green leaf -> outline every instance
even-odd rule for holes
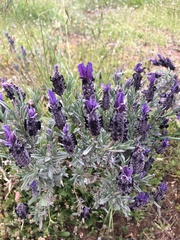
[[[62,237],[69,237],[70,236],[70,232],[64,231],[65,232],[60,232],[58,235]]]
[[[83,151],[83,155],[87,155],[92,149],[93,147],[91,144],[88,148]]]
[[[46,207],[47,206],[49,201],[48,200],[47,198],[43,198],[39,201],[39,205],[42,207]]]

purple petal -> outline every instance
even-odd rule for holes
[[[142,106],[142,113],[145,115],[149,113],[150,109],[147,104],[148,103],[144,103]]]
[[[165,138],[162,143],[162,146],[165,147],[170,146],[168,138]]]
[[[133,172],[133,168],[132,167],[124,166],[122,170],[122,173],[128,177],[130,177],[131,176]]]
[[[31,108],[27,107],[28,116],[31,118],[35,117],[37,115],[34,108],[30,107]]]
[[[9,146],[13,144],[16,140],[16,137],[13,132],[12,133],[8,125],[4,125],[2,128],[4,131],[7,142],[5,141],[4,140],[4,145],[8,146],[9,144]]]
[[[139,63],[135,66],[134,71],[136,72],[140,74],[140,73],[144,72],[144,68],[141,68],[142,64],[140,63]]]
[[[124,92],[117,92],[114,106],[116,108],[118,108],[124,105],[124,99],[125,95]]]
[[[167,186],[163,181],[159,186],[162,191],[167,191]]]
[[[89,113],[94,109],[98,107],[98,105],[96,101],[92,95],[90,98],[90,100],[85,100],[85,103]]]
[[[151,84],[155,84],[154,83],[156,79],[156,73],[152,73],[150,77],[148,77],[148,81],[149,80]]]
[[[86,75],[88,79],[92,79],[93,78],[92,73],[93,72],[92,63],[90,62],[88,62],[86,69]]]
[[[146,193],[140,192],[137,197],[138,199],[139,201],[140,199],[140,202],[144,203],[142,204],[147,204],[150,197],[148,193]]]
[[[50,104],[55,105],[58,101],[55,96],[54,92],[52,90],[48,90],[48,95]]]
[[[103,91],[107,92],[105,91],[110,91],[111,87],[111,84],[109,82],[107,85],[103,83],[102,82],[101,86],[103,89]]]
[[[93,72],[92,63],[90,62],[89,61],[86,67],[84,64],[84,63],[79,64],[78,66],[78,70],[81,78],[86,78],[90,80],[94,78],[93,77],[92,72]]]

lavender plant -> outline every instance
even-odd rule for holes
[[[180,108],[177,104],[180,90],[177,77],[173,72],[175,68],[170,60],[159,56],[160,60],[150,60],[156,66],[162,65],[167,69],[147,73],[145,69],[140,62],[135,66],[132,78],[126,83],[123,78],[116,77],[116,83],[114,87],[110,83],[102,85],[102,91],[95,91],[93,68],[90,62],[86,66],[82,63],[78,65],[80,81],[76,84],[82,84],[82,93],[77,94],[72,98],[68,98],[74,91],[73,84],[69,84],[55,66],[51,80],[53,87],[47,91],[50,113],[41,113],[42,117],[40,119],[40,110],[35,106],[30,105],[26,94],[16,86],[3,82],[2,86],[7,93],[6,100],[0,100],[1,107],[0,111],[1,127],[4,133],[1,132],[1,141],[2,155],[7,157],[16,169],[19,177],[22,192],[25,189],[28,193],[27,203],[19,203],[15,210],[16,214],[21,218],[34,215],[34,220],[39,223],[40,230],[42,229],[44,220],[49,216],[51,222],[50,210],[57,198],[62,199],[61,195],[57,193],[57,189],[60,191],[68,185],[71,190],[66,193],[67,200],[73,195],[76,200],[71,208],[71,214],[78,219],[83,218],[86,222],[94,211],[104,210],[104,214],[111,212],[119,211],[124,213],[127,218],[135,209],[139,209],[148,204],[158,204],[163,198],[167,190],[167,186],[164,182],[160,184],[156,191],[152,192],[151,180],[154,176],[153,171],[153,164],[156,160],[156,154],[162,154],[169,145],[167,132],[169,119],[179,116]]]

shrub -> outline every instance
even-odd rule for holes
[[[115,72],[113,84],[102,84],[102,90],[96,89],[92,63],[88,62],[87,67],[82,63],[78,65],[79,75],[79,82],[83,88],[81,93],[76,92],[76,85],[71,84],[59,73],[57,65],[54,68],[54,72],[50,78],[53,86],[47,92],[40,108],[41,93],[38,91],[25,94],[23,90],[14,84],[7,82],[3,79],[2,86],[6,94],[1,94],[1,105],[0,116],[2,129],[1,136],[1,148],[2,166],[10,165],[11,169],[16,169],[17,187],[21,187],[22,193],[26,192],[24,202],[19,197],[15,211],[18,216],[23,219],[29,216],[39,223],[39,228],[43,229],[43,222],[48,216],[51,222],[51,209],[58,201],[59,210],[56,216],[52,210],[54,219],[59,216],[62,221],[62,227],[72,217],[74,225],[82,218],[84,222],[90,221],[93,217],[99,220],[103,216],[119,210],[128,218],[135,209],[144,209],[146,205],[156,204],[159,208],[159,202],[163,199],[167,189],[166,184],[162,181],[155,191],[150,183],[154,176],[152,167],[157,154],[162,154],[169,145],[168,134],[167,130],[169,118],[180,117],[180,108],[177,104],[179,91],[178,78],[173,72],[175,68],[170,59],[158,55],[159,59],[150,59],[151,63],[156,66],[156,71],[147,72],[140,62],[135,66],[133,76],[125,82],[122,75]],[[163,66],[166,70],[159,70],[159,66]],[[27,95],[31,95],[31,100],[27,99]],[[45,111],[44,105],[48,106]]]

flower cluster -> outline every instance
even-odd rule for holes
[[[158,53],[159,60],[154,59],[150,59],[150,61],[154,64],[152,65],[159,66],[163,66],[172,70],[175,70],[175,66],[174,65],[169,58],[165,58],[163,57],[159,54]]]
[[[114,105],[114,112],[112,117],[110,121],[110,125],[109,128],[111,132],[111,136],[114,141],[126,141],[128,136],[128,131],[127,124],[126,113],[125,111],[126,109],[124,101],[125,94],[121,91],[118,91],[116,95],[116,97]]]
[[[163,181],[158,187],[157,191],[154,193],[154,200],[157,202],[161,201],[164,197],[166,193],[167,189],[167,186]]]
[[[30,162],[30,157],[28,152],[25,148],[23,144],[18,140],[16,136],[10,129],[8,125],[4,125],[3,128],[5,134],[6,140],[1,140],[0,142],[2,143],[9,148],[9,152],[11,156],[12,155],[16,164],[20,167],[24,167],[28,165]]]
[[[27,218],[27,217],[29,213],[29,209],[28,205],[21,202],[19,203],[18,203],[15,209],[15,212],[19,218],[23,219]]]
[[[160,83],[166,76],[164,72],[155,72],[145,73],[145,69],[140,62],[135,66],[133,76],[125,83],[117,71],[114,77],[114,83],[101,83],[102,91],[96,91],[95,79],[93,75],[93,67],[90,61],[86,66],[82,63],[78,65],[79,76],[83,91],[73,97],[68,98],[69,94],[68,90],[74,90],[70,83],[66,89],[64,77],[59,72],[56,64],[49,82],[53,85],[47,92],[48,100],[44,97],[45,107],[49,101],[49,109],[39,121],[37,105],[25,102],[26,94],[16,85],[2,81],[2,85],[8,99],[6,104],[0,93],[0,97],[2,119],[5,138],[1,137],[0,143],[9,149],[9,154],[18,166],[23,169],[17,169],[22,175],[23,182],[22,190],[27,189],[31,192],[32,199],[28,202],[32,204],[37,201],[34,207],[37,218],[41,216],[46,217],[54,198],[54,186],[60,186],[63,193],[61,197],[64,202],[73,195],[76,199],[78,215],[86,221],[91,217],[91,209],[101,207],[108,209],[108,203],[111,209],[120,210],[127,216],[135,209],[162,200],[167,192],[167,186],[163,181],[153,194],[149,181],[152,177],[153,167],[155,160],[154,155],[163,153],[169,145],[167,130],[171,116],[180,116],[180,107],[176,105],[180,90],[177,76],[171,73],[174,66],[170,60],[159,56],[160,60],[151,60],[152,63],[158,66],[165,66],[168,70],[169,89],[158,90]],[[19,202],[15,211],[20,218],[27,218],[29,211],[28,205]],[[22,56],[26,56],[25,50],[22,46]],[[147,79],[147,83],[143,84]]]
[[[19,100],[21,100],[21,97],[24,101],[26,97],[26,95],[22,89],[21,89],[17,86],[13,84],[7,82],[3,82],[2,85],[6,93],[6,97],[17,102],[19,102]],[[16,96],[17,94],[17,98]]]
[[[37,117],[37,113],[36,113],[34,108],[30,106],[31,107],[27,107],[28,118],[26,120],[25,118],[24,125],[25,129],[29,134],[31,136],[36,136],[36,135],[38,131],[39,130],[41,129],[41,125],[40,121],[38,121]]]
[[[132,167],[124,166],[122,169],[122,171],[119,176],[118,176],[116,180],[120,193],[125,194],[129,194],[131,191],[133,184],[132,176],[133,170],[133,168]]]
[[[58,67],[56,64],[54,67],[54,72],[51,78],[50,79],[52,82],[54,87],[53,90],[57,95],[62,96],[64,92],[65,88],[65,83],[63,75],[60,75],[59,70],[58,72]]]

